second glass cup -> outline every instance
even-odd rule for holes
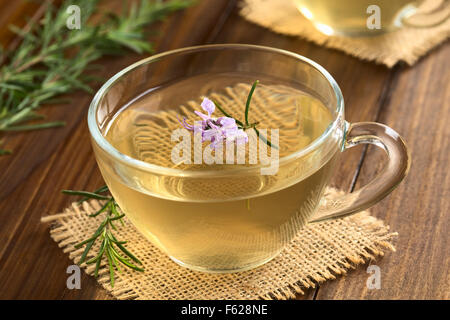
[[[370,36],[393,31],[403,27],[412,27],[416,28],[436,26],[446,21],[449,17],[450,8],[448,0],[441,0],[440,5],[423,13],[418,8],[427,1],[401,0],[342,0],[338,1],[332,0],[292,0],[302,14],[313,23],[318,30],[327,35],[352,36]]]

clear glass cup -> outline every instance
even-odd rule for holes
[[[393,31],[404,26],[420,28],[438,25],[446,21],[449,16],[450,8],[448,0],[442,0],[437,7],[425,10],[418,10],[427,0],[422,1],[402,0],[343,0],[339,1],[331,0],[293,0],[298,9],[305,17],[311,21],[318,30],[327,35],[352,36],[370,36]]]
[[[403,140],[394,130],[382,124],[369,122],[350,124],[344,120],[344,102],[340,88],[328,72],[315,62],[298,54],[274,48],[239,44],[223,44],[185,48],[162,53],[140,61],[119,72],[104,84],[92,101],[88,115],[88,124],[97,161],[106,183],[122,210],[143,235],[179,264],[195,270],[210,272],[234,272],[254,268],[274,258],[306,224],[343,217],[365,209],[389,194],[406,175],[410,164],[408,152]],[[197,170],[187,170],[145,162],[122,153],[111,145],[105,135],[118,111],[123,110],[144,93],[154,98],[151,107],[155,113],[175,110],[181,104],[243,81],[249,83],[254,80],[306,91],[321,101],[331,115],[330,123],[317,138],[305,147],[279,158],[277,173],[262,177],[260,165],[229,167],[225,171],[213,166]],[[370,183],[359,190],[341,197],[330,206],[320,205],[324,190],[336,170],[335,163],[341,152],[358,144],[373,144],[385,151],[388,159],[386,166]],[[214,81],[209,77],[203,75],[213,75]],[[166,91],[157,91],[164,87]]]

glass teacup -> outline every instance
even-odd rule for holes
[[[119,72],[104,85],[95,96],[89,109],[88,122],[95,154],[102,174],[112,194],[125,214],[142,234],[178,264],[195,270],[209,272],[235,272],[254,268],[274,258],[306,224],[343,217],[369,207],[390,193],[405,176],[409,167],[409,156],[404,142],[396,132],[382,123],[347,123],[344,119],[344,101],[337,83],[323,67],[301,55],[278,49],[253,45],[225,44],[185,48],[162,53],[140,61]],[[187,160],[180,162],[173,161],[173,151],[178,142],[172,133],[181,128],[181,118],[200,106],[201,97],[213,97],[237,117],[244,112],[246,94],[252,82],[257,79],[261,82],[252,100],[250,116],[263,132],[263,127],[279,133],[278,139],[272,139],[272,148],[265,144],[249,129],[249,137],[269,150],[272,162],[194,164]],[[320,206],[324,191],[335,169],[335,163],[342,151],[358,144],[373,144],[385,150],[389,161],[383,171],[366,186],[333,202],[332,206]],[[276,169],[269,172],[263,171],[269,167]]]
[[[424,4],[427,5],[427,0],[422,1],[404,0],[343,0],[339,1],[331,0],[293,0],[295,4],[302,14],[313,23],[318,30],[328,35],[355,36],[369,36],[392,31],[404,26],[420,28],[434,26],[444,22],[448,19],[450,6],[447,0],[442,0],[439,6],[423,12],[417,8]]]

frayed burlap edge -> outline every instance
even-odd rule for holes
[[[447,40],[450,35],[450,18],[438,26],[426,28],[403,28],[397,31],[373,37],[356,38],[333,36],[328,36],[316,30],[308,20],[299,13],[292,0],[244,0],[241,4],[240,14],[249,21],[271,30],[277,33],[292,36],[297,36],[322,46],[340,50],[359,59],[374,61],[392,67],[399,62],[403,61],[410,65],[414,64],[424,55],[437,45]],[[433,3],[428,2],[426,5],[433,8]]]
[[[127,248],[138,256],[145,266],[144,274],[123,268],[122,273],[116,272],[116,279],[114,288],[110,286],[108,266],[102,264],[97,281],[117,299],[292,299],[298,294],[304,294],[305,289],[314,288],[318,283],[334,279],[339,275],[345,275],[348,270],[384,254],[385,250],[396,251],[391,243],[397,233],[389,232],[389,227],[366,211],[343,219],[307,225],[280,255],[263,266],[249,271],[232,274],[208,274],[192,271],[176,265],[162,252],[149,242],[126,220],[124,227],[119,227],[116,234],[119,239],[128,240]],[[76,249],[75,244],[88,238],[98,226],[99,218],[92,218],[87,216],[102,205],[98,200],[79,204],[74,203],[61,214],[43,217],[41,222],[52,222],[50,229],[50,236],[74,262],[79,261],[84,248]],[[329,188],[324,199],[332,199],[343,193]],[[83,268],[88,275],[93,275],[95,266],[83,264]],[[94,245],[93,252],[99,249]]]

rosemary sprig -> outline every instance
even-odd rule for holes
[[[85,248],[78,264],[81,265],[84,261],[87,264],[96,264],[94,276],[98,278],[98,272],[100,268],[102,260],[105,256],[109,270],[111,287],[114,287],[115,275],[115,270],[122,272],[120,266],[121,264],[127,267],[140,272],[144,271],[141,261],[137,258],[128,250],[124,247],[125,241],[120,241],[113,235],[113,230],[117,230],[114,223],[119,220],[122,225],[124,224],[122,219],[125,215],[119,213],[118,206],[113,197],[101,194],[108,191],[108,187],[104,186],[92,192],[83,191],[65,190],[62,191],[64,194],[82,196],[81,202],[90,199],[106,200],[103,206],[89,217],[96,217],[105,212],[105,216],[97,229],[91,237],[75,245],[75,249],[85,246]],[[98,240],[100,240],[100,246],[98,251],[93,258],[87,259],[88,255],[94,244]]]
[[[189,0],[141,0],[127,9],[124,2],[124,9],[121,15],[111,13],[102,15],[95,25],[86,23],[97,10],[98,0],[65,0],[59,9],[52,5],[50,0],[46,2],[45,13],[40,21],[33,20],[23,29],[14,26],[10,29],[22,38],[19,47],[9,50],[0,50],[0,117],[0,132],[32,130],[63,126],[64,122],[58,121],[28,124],[29,121],[42,120],[46,117],[34,111],[45,104],[55,103],[55,97],[80,89],[93,94],[89,86],[96,78],[86,75],[85,72],[93,69],[92,62],[105,55],[116,55],[125,54],[127,48],[138,53],[152,52],[152,46],[147,40],[144,26],[163,19],[170,13],[190,6],[195,1]],[[66,26],[66,21],[69,15],[66,11],[68,6],[77,4],[81,10],[81,29],[69,30]],[[0,155],[11,153],[0,149]]]
[[[79,202],[82,202],[86,200],[87,199],[108,200],[110,199],[110,197],[99,194],[101,192],[94,192],[80,191],[66,190],[61,191],[65,194],[72,195],[81,196],[85,197]]]
[[[270,140],[269,140],[263,135],[259,131],[256,127],[260,122],[251,123],[250,125],[249,121],[248,116],[252,98],[257,85],[260,83],[257,79],[254,83],[253,83],[247,98],[246,105],[244,113],[245,119],[245,124],[239,120],[235,119],[237,125],[239,129],[247,130],[248,129],[253,129],[259,138],[270,147],[278,149],[278,146],[272,144]],[[222,113],[225,117],[234,118],[226,112],[223,108],[216,100],[212,100],[215,105]]]

